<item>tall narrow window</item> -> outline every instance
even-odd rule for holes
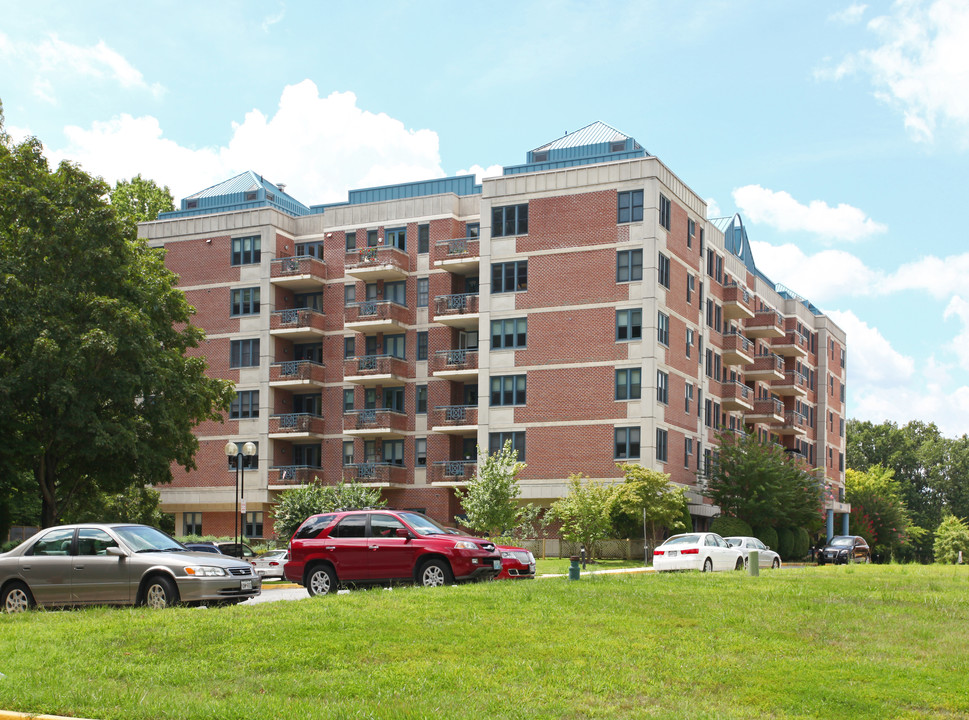
[[[429,278],[426,277],[422,278],[417,278],[417,307],[427,307],[429,304]]]
[[[660,462],[668,462],[668,434],[666,429],[657,428],[656,433],[656,459]]]
[[[661,370],[657,372],[657,384],[656,395],[657,401],[663,404],[668,404],[669,400],[669,377],[667,373]]]
[[[669,316],[662,312],[658,312],[657,333],[657,340],[662,344],[669,347]]]
[[[659,284],[668,289],[671,287],[671,272],[670,259],[664,253],[659,253],[658,258],[658,280]]]
[[[345,234],[345,249],[348,251],[356,249],[356,231],[352,231]]]
[[[430,228],[429,224],[422,224],[418,226],[418,254],[427,254],[429,251],[429,232]]]
[[[659,221],[661,226],[668,230],[671,228],[671,201],[662,194],[660,196],[660,216]]]
[[[417,331],[417,338],[416,359],[419,361],[428,359],[428,331]]]

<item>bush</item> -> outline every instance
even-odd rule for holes
[[[793,551],[791,559],[796,561],[805,559],[810,552],[810,548],[811,542],[810,535],[805,528],[799,527],[794,530],[795,534]]]
[[[785,561],[792,559],[793,555],[795,535],[794,530],[790,528],[785,527],[777,529],[777,534],[778,540],[776,550]]]
[[[690,513],[688,505],[684,505],[682,520],[685,529],[681,532],[687,533],[691,533],[694,529],[692,517]]]
[[[934,545],[934,556],[936,562],[941,563],[953,564],[958,562],[960,550],[963,555],[963,562],[969,562],[969,527],[966,522],[952,515],[946,515],[936,530]]]
[[[723,537],[736,536],[750,536],[753,534],[750,525],[746,522],[737,518],[721,515],[716,518],[711,522],[710,531],[718,534]]]
[[[759,539],[770,548],[776,551],[778,550],[779,542],[778,534],[774,528],[768,526],[766,527],[755,528],[753,531],[753,535]]]
[[[22,540],[10,540],[0,545],[0,553],[4,553],[9,551],[13,549],[23,542]]]

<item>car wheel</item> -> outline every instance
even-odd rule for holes
[[[735,570],[742,570],[746,568],[746,563],[743,557],[738,558],[735,566]]]
[[[713,566],[712,559],[708,557],[705,560],[702,568],[702,572],[713,572]]]
[[[454,581],[450,568],[445,561],[438,560],[431,560],[422,566],[419,572],[418,583],[424,587],[435,587],[453,583]]]
[[[144,591],[144,600],[143,604],[154,609],[163,609],[171,606],[178,602],[178,597],[176,588],[172,581],[166,577],[162,576],[154,576],[147,581]]]
[[[771,564],[772,569],[778,569],[780,566],[780,562],[779,558],[774,558],[772,565]]]
[[[3,594],[0,604],[5,612],[10,613],[18,613],[23,612],[33,607],[35,603],[29,588],[24,584],[20,582],[14,582],[7,587]]]
[[[317,565],[312,567],[308,575],[306,585],[307,590],[310,596],[324,595],[336,592],[337,584],[335,573],[328,565]]]

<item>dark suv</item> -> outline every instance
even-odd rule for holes
[[[858,562],[867,563],[871,561],[870,548],[865,539],[859,536],[849,536],[835,536],[831,538],[818,554],[818,564],[823,565],[827,563],[840,564],[846,564],[850,562]]]
[[[363,584],[415,583],[425,586],[437,586],[466,580],[495,578],[502,570],[501,556],[492,542],[477,538],[451,534],[432,520],[417,512],[386,510],[363,510],[315,515],[305,520],[290,540],[289,559],[284,568],[286,578],[306,587],[311,596],[335,592],[339,586]]]

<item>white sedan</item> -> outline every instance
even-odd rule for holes
[[[699,570],[706,572],[725,570],[740,570],[744,568],[744,557],[740,550],[729,546],[723,538],[715,533],[700,532],[675,535],[664,541],[653,553],[653,566],[656,571],[683,570]]]
[[[264,578],[284,578],[283,568],[286,558],[287,550],[274,550],[258,556],[252,559],[251,562],[255,573]]]
[[[757,538],[746,536],[732,536],[724,538],[730,546],[738,548],[743,554],[745,559],[745,565],[748,565],[749,553],[752,549],[759,552],[759,559],[758,566],[761,568],[772,568],[776,569],[781,567],[781,560],[779,554],[772,550]]]

